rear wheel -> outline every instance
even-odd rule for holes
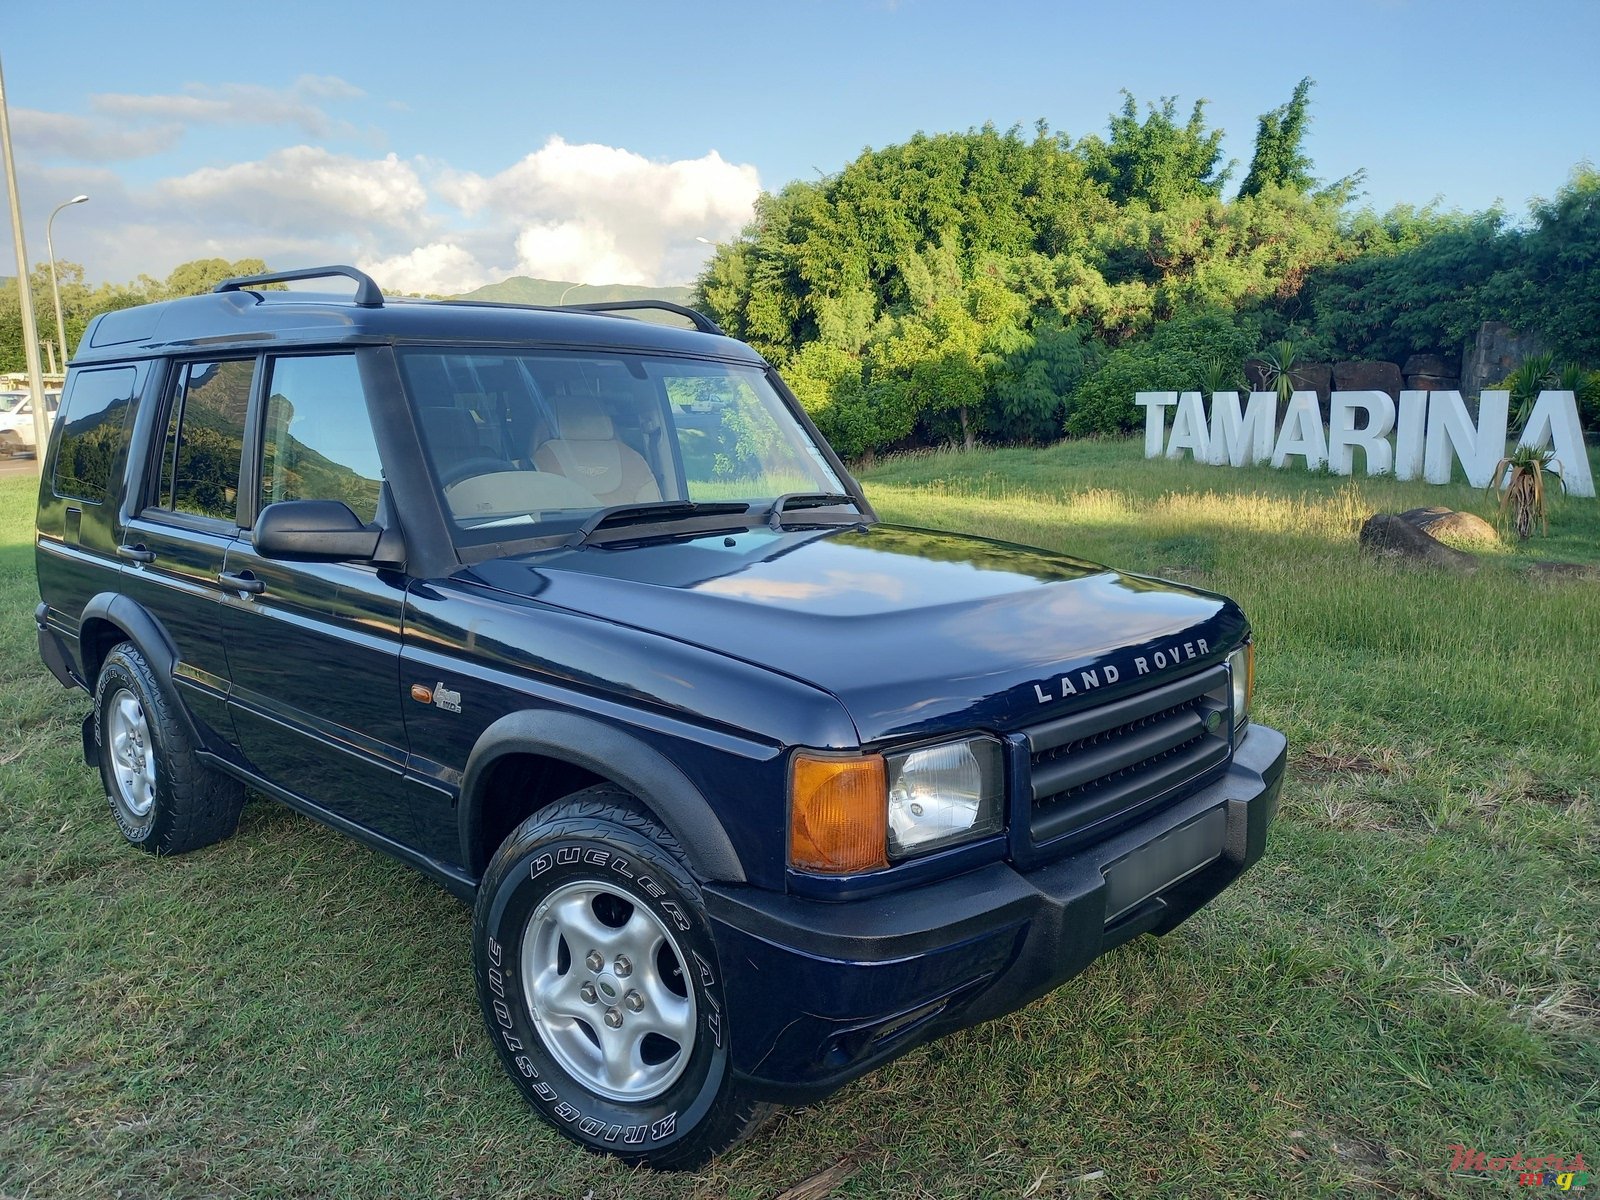
[[[730,1069],[728,1022],[720,970],[699,891],[673,838],[613,786],[586,789],[525,821],[496,852],[480,886],[474,924],[474,958],[479,995],[492,1040],[506,1068],[537,1112],[557,1130],[586,1148],[664,1169],[692,1169],[753,1131],[769,1110],[743,1097]]]
[[[232,835],[245,799],[241,784],[203,765],[195,755],[189,733],[140,651],[129,641],[113,647],[101,667],[95,690],[96,737],[102,778],[113,817],[127,841],[152,853],[173,854],[194,850]]]

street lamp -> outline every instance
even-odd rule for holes
[[[61,357],[62,370],[65,371],[68,354],[65,338],[64,323],[53,245],[53,222],[57,214],[67,207],[83,203],[89,200],[89,195],[80,194],[57,206],[51,213],[47,221],[47,246],[58,335],[58,346]]]
[[[29,272],[10,132],[8,109],[5,97],[3,76],[0,76],[0,156],[3,160],[7,196],[11,211],[15,254],[17,263],[18,297],[35,432],[35,469],[42,473],[48,434],[41,377],[37,331],[35,323],[31,289],[28,285]]]
[[[575,283],[568,286],[563,292],[558,300],[558,307],[565,303],[566,298],[569,293],[575,289],[586,285],[582,283]]]

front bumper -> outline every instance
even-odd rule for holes
[[[727,885],[708,885],[707,896],[731,1009],[734,1069],[757,1095],[789,1103],[817,1099],[923,1041],[1018,1009],[1079,973],[1097,957],[1142,932],[1166,933],[1204,905],[1261,856],[1278,806],[1287,742],[1275,729],[1252,725],[1220,779],[1105,840],[1024,874],[1002,862],[933,884],[853,902],[827,902]],[[1183,860],[1183,847],[1220,837],[1221,854],[1191,869]],[[1136,876],[1155,879],[1155,890],[1142,886]]]

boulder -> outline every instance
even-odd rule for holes
[[[1471,572],[1477,570],[1478,560],[1472,555],[1446,546],[1398,515],[1380,513],[1371,517],[1362,525],[1359,535],[1359,543],[1362,549],[1377,556],[1418,563],[1429,566],[1463,572]]]
[[[1290,369],[1290,379],[1296,391],[1313,391],[1317,394],[1323,421],[1327,421],[1330,395],[1332,388],[1332,363],[1296,363]],[[1276,391],[1276,381],[1268,364],[1262,359],[1248,359],[1244,365],[1245,380],[1252,391]]]
[[[1412,509],[1399,514],[1399,518],[1431,537],[1448,542],[1472,545],[1497,545],[1500,541],[1499,534],[1491,524],[1476,514],[1460,512],[1443,507],[1434,506]]]
[[[1342,391],[1369,390],[1384,391],[1396,400],[1404,386],[1404,381],[1399,367],[1395,363],[1371,361],[1352,361],[1333,364],[1332,372],[1334,389]]]
[[[1332,365],[1328,363],[1297,363],[1291,368],[1290,375],[1295,390],[1316,391],[1324,420],[1327,418],[1329,399],[1332,388]]]
[[[1506,378],[1526,358],[1547,348],[1537,335],[1519,333],[1503,322],[1484,322],[1471,346],[1465,351],[1460,375],[1463,393],[1475,396],[1484,388],[1493,386]]]
[[[1417,375],[1436,376],[1453,376],[1454,372],[1441,355],[1429,353],[1423,354],[1414,354],[1408,357],[1402,367],[1402,373],[1407,376]]]

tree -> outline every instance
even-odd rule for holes
[[[150,280],[146,290],[153,299],[170,299],[207,293],[225,279],[266,273],[267,269],[264,259],[248,258],[232,261],[221,258],[207,258],[181,263],[160,283]]]
[[[1108,142],[1091,136],[1079,143],[1078,149],[1094,178],[1117,205],[1140,201],[1154,209],[1167,208],[1189,196],[1220,196],[1233,165],[1219,168],[1223,130],[1206,130],[1204,118],[1205,100],[1196,101],[1186,124],[1177,124],[1176,97],[1164,97],[1159,108],[1150,103],[1144,122],[1138,118],[1138,106],[1133,94],[1123,90],[1124,106],[1110,117]]]
[[[1300,195],[1309,191],[1315,181],[1309,172],[1313,162],[1303,152],[1303,141],[1308,122],[1309,91],[1315,82],[1306,76],[1297,84],[1290,101],[1260,116],[1252,161],[1238,194],[1240,198],[1258,195],[1268,188],[1283,188]]]

